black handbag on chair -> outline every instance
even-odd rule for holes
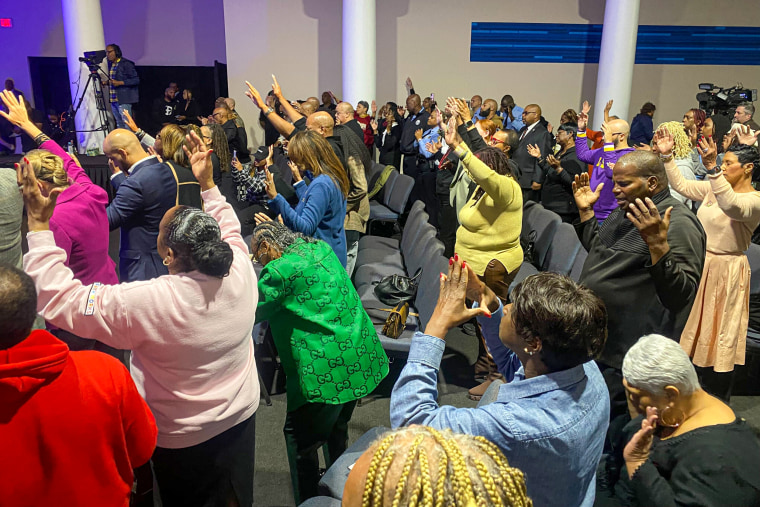
[[[377,283],[374,288],[374,292],[377,297],[382,303],[395,308],[400,304],[413,301],[416,295],[417,290],[422,269],[420,267],[412,278],[397,274],[386,276]]]

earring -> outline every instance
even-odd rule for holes
[[[664,426],[672,428],[676,428],[680,426],[684,422],[685,418],[685,414],[682,410],[674,408],[670,406],[666,406],[663,410],[659,418],[660,423]]]
[[[531,356],[534,355],[534,351],[529,351],[527,347],[525,347],[524,350],[524,352]]]
[[[164,258],[162,262],[163,265],[168,266],[169,264],[169,262],[168,258]]]

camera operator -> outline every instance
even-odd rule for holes
[[[110,89],[109,97],[113,114],[115,118],[117,128],[123,129],[127,128],[122,115],[122,111],[126,111],[132,114],[132,106],[139,101],[139,94],[138,90],[139,78],[135,67],[134,62],[122,57],[122,53],[120,47],[115,44],[111,44],[106,47],[106,56],[108,60],[109,72],[109,79],[102,82],[103,86],[109,85]]]
[[[733,118],[734,123],[739,123],[750,127],[754,131],[760,130],[760,126],[753,120],[753,115],[755,111],[755,106],[750,102],[743,102],[737,106]]]

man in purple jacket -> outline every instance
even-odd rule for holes
[[[604,184],[599,198],[594,205],[594,213],[600,224],[613,211],[618,207],[616,200],[613,194],[612,169],[619,158],[635,149],[628,146],[628,138],[630,131],[629,124],[623,119],[614,119],[602,125],[602,130],[604,134],[604,145],[601,149],[591,150],[588,145],[586,135],[586,129],[588,118],[585,102],[584,107],[578,118],[578,130],[576,138],[576,152],[578,160],[594,166],[591,174],[590,187],[595,190],[600,183]]]

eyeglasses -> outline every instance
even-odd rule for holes
[[[523,111],[523,116],[527,116],[533,114],[538,114],[537,111]]]

